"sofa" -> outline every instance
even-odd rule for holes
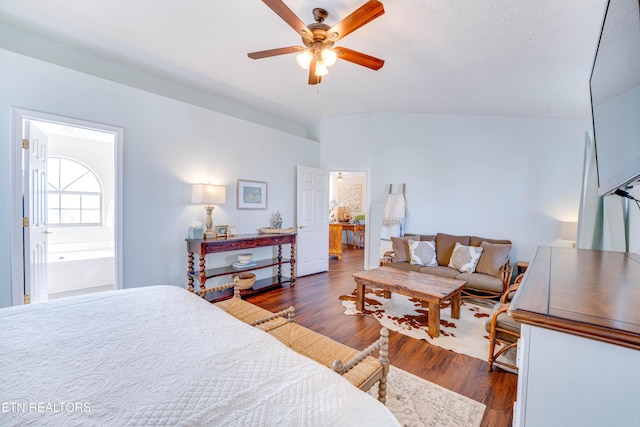
[[[499,299],[509,287],[513,271],[509,258],[512,244],[509,240],[492,239],[475,236],[462,236],[439,233],[433,235],[407,234],[402,237],[392,237],[392,251],[386,252],[381,260],[381,265],[443,277],[463,280],[467,282],[463,290],[463,296],[495,299]]]

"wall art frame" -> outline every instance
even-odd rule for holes
[[[267,205],[268,189],[267,182],[238,179],[236,191],[237,209],[267,210]]]
[[[342,206],[349,207],[352,212],[363,212],[362,203],[362,184],[343,184],[337,186],[337,198],[342,201]]]

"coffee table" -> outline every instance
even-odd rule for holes
[[[357,286],[356,293],[356,310],[362,312],[364,307],[365,287],[383,289],[385,298],[390,298],[390,293],[393,292],[416,298],[427,303],[429,312],[428,319],[428,334],[433,338],[439,337],[440,315],[440,308],[442,303],[447,300],[451,300],[451,316],[456,319],[460,319],[461,291],[466,281],[441,277],[417,272],[403,270],[396,268],[384,266],[370,270],[360,272],[353,274],[354,279]]]

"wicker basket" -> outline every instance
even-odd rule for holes
[[[232,276],[233,281],[237,288],[243,290],[251,288],[255,282],[256,278],[255,274],[246,272],[248,273],[242,273]]]

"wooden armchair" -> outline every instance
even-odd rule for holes
[[[502,355],[510,349],[516,347],[520,334],[520,324],[513,319],[507,312],[509,308],[511,298],[521,283],[524,274],[520,274],[515,280],[513,285],[511,285],[503,295],[500,302],[494,308],[491,316],[487,321],[485,325],[486,329],[489,334],[490,346],[488,360],[488,370],[491,371],[494,365],[505,367],[514,370],[518,370],[517,366],[502,360],[496,360]]]

